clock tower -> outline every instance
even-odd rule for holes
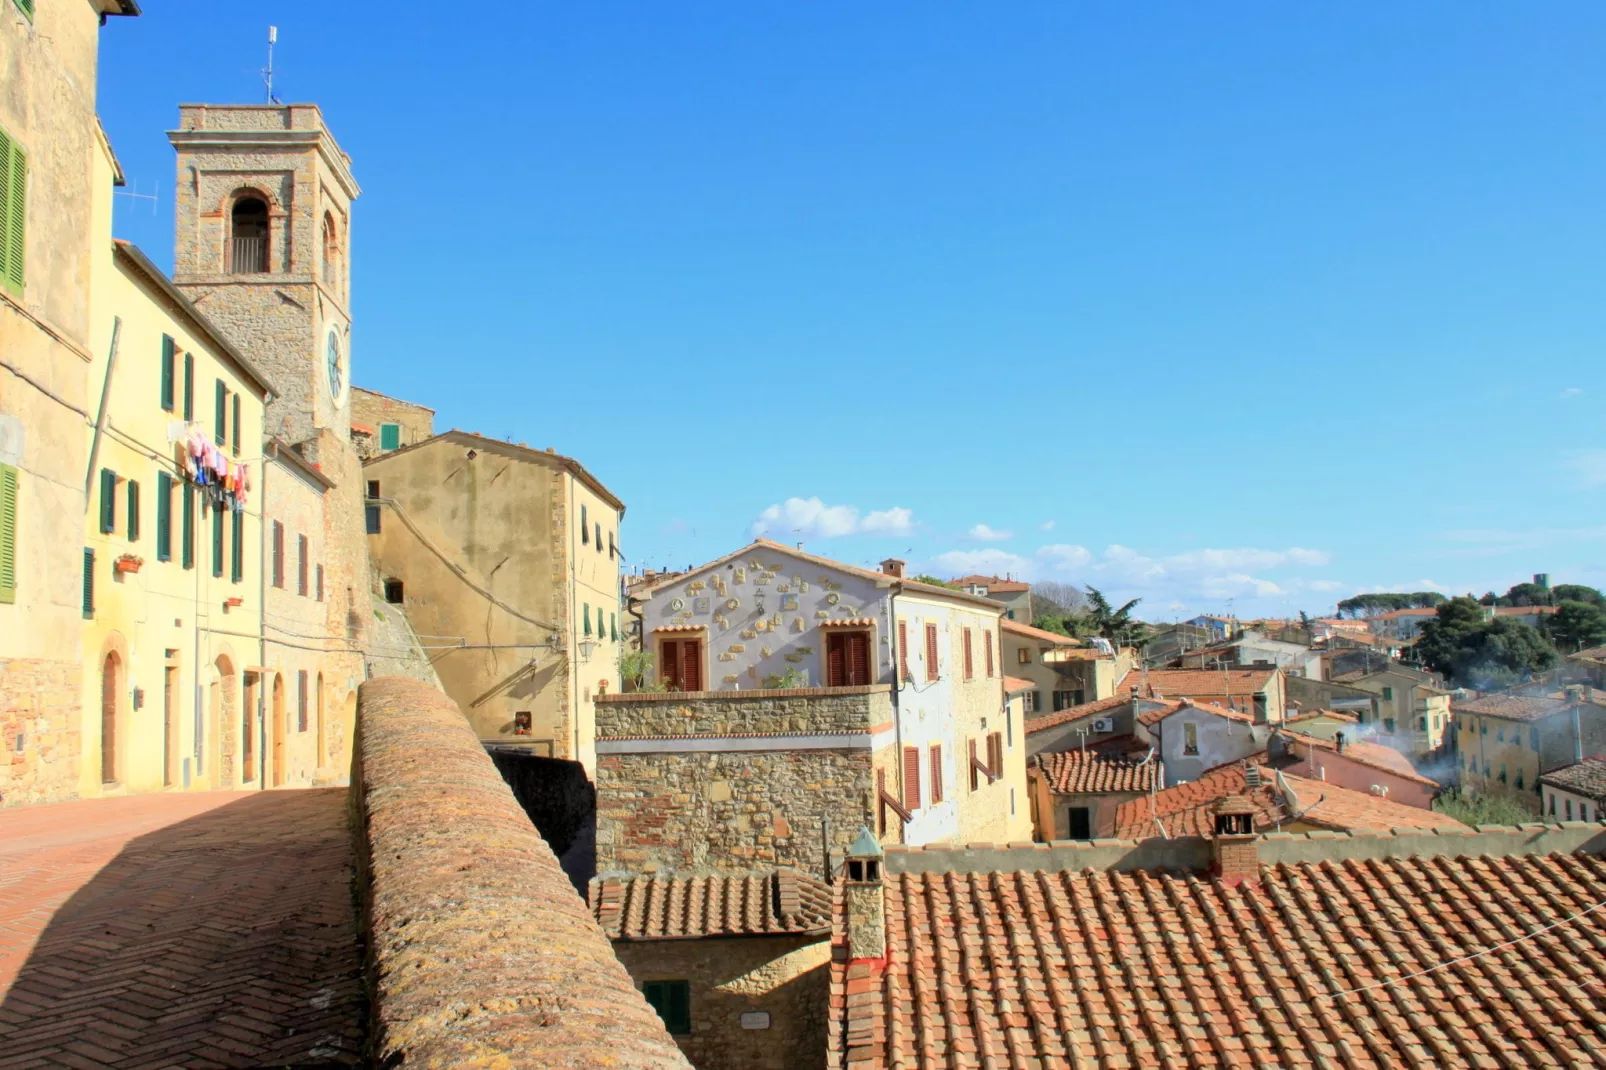
[[[181,105],[179,129],[168,133],[177,153],[174,283],[198,308],[256,363],[274,387],[265,433],[314,455],[351,443],[349,405],[351,342],[349,247],[351,204],[360,193],[349,164],[315,105],[191,105]]]

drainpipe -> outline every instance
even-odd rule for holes
[[[121,317],[114,317],[113,329],[105,378],[86,472],[85,493],[86,516],[91,506],[92,491],[100,446],[108,423],[110,390],[118,354],[121,324]]]
[[[897,595],[903,588],[902,583],[893,583],[887,599],[887,610],[889,618],[889,644],[894,682],[891,694],[894,719],[894,752],[895,766],[899,771],[899,783],[901,788],[903,775],[900,694],[902,686],[900,651],[898,645],[897,620],[895,608]],[[876,809],[871,816],[875,816],[883,805],[877,795],[875,805]],[[960,760],[957,753],[954,760]],[[900,839],[903,830],[900,825]]]
[[[252,713],[253,731],[258,733],[257,759],[259,768],[257,778],[259,790],[267,790],[266,780],[268,735],[265,722],[266,706],[266,607],[267,571],[265,566],[268,559],[267,516],[265,506],[268,479],[267,462],[268,451],[264,451],[263,468],[261,475],[261,496],[258,507],[259,529],[259,660],[258,688],[255,695],[256,708]],[[277,446],[275,442],[269,447],[277,460]],[[325,629],[328,627],[326,610]]]
[[[1583,762],[1583,752],[1581,730],[1581,702],[1572,708],[1572,727],[1574,750],[1574,764]]]

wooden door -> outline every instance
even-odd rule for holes
[[[660,678],[673,691],[699,691],[703,689],[702,678],[702,643],[700,639],[664,640],[661,645]]]
[[[116,730],[117,722],[119,659],[116,652],[108,653],[103,664],[101,706],[101,733],[102,781],[106,784],[115,783],[118,779]]]
[[[869,636],[865,631],[829,632],[827,639],[827,686],[867,686],[870,682],[869,653]]]

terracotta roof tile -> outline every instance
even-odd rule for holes
[[[1547,696],[1525,696],[1505,691],[1468,700],[1451,702],[1455,713],[1469,713],[1509,720],[1534,721],[1571,709],[1581,703],[1561,691]],[[1606,705],[1606,692],[1585,688],[1584,698],[1595,705]]]
[[[1145,761],[1122,754],[1113,754],[1103,749],[1084,751],[1079,749],[1041,755],[1041,767],[1050,790],[1060,794],[1122,792],[1147,792],[1156,786],[1161,764],[1156,760]]]
[[[768,872],[702,876],[605,876],[592,879],[589,898],[594,915],[606,934],[614,940],[647,940],[824,933],[830,929],[831,889],[822,880],[788,867]]]
[[[1231,1067],[1555,1067],[1600,1064],[1606,1027],[1606,913],[1579,913],[1606,899],[1606,862],[1591,855],[1398,857],[1261,865],[1258,880],[1231,884],[1195,874],[994,869],[980,872],[907,872],[885,878],[886,959],[834,962],[827,1066],[857,1070],[1046,1070],[1050,1068]]]
[[[1544,774],[1539,778],[1540,783],[1599,801],[1606,798],[1606,755],[1597,754],[1586,758],[1581,762]]]
[[[1265,690],[1278,669],[1229,669],[1169,670],[1149,670],[1136,676],[1130,675],[1123,683],[1127,685],[1138,684],[1144,687],[1143,696],[1173,698],[1206,695],[1249,696]]]
[[[1064,635],[1027,625],[1004,617],[1000,623],[1003,631],[1013,634],[1061,646],[1080,647],[1084,645],[1080,640]]]
[[[1116,694],[1104,699],[1071,707],[1026,720],[1025,727],[1028,734],[1045,730],[1089,716],[1103,713],[1117,709],[1130,702],[1130,695],[1126,693],[1118,686]]]
[[[1144,709],[1137,717],[1138,722],[1145,725],[1152,725],[1184,710],[1194,710],[1245,723],[1253,723],[1253,717],[1249,713],[1209,703],[1183,699],[1176,700],[1150,700],[1161,704]]]
[[[1341,753],[1338,748],[1337,741],[1285,729],[1285,734],[1292,737],[1300,745],[1312,746],[1342,755],[1354,761],[1405,778],[1436,787],[1439,783],[1418,773],[1408,757],[1387,745],[1366,741],[1346,742]]]
[[[1014,694],[1033,689],[1037,686],[1032,680],[1009,676],[1003,678],[1004,691],[1006,695]]]

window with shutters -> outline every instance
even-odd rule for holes
[[[227,438],[228,389],[223,380],[217,379],[215,383],[215,441],[219,446],[226,444]]]
[[[617,555],[615,537],[615,533],[610,530],[608,537],[609,549],[608,549],[610,561],[615,559]]]
[[[24,289],[27,209],[27,154],[17,142],[0,130],[0,284],[20,298]],[[32,0],[19,0],[18,5],[31,18]]]
[[[15,602],[16,586],[16,540],[18,509],[18,471],[14,466],[0,464],[0,603],[11,604]]]
[[[193,569],[195,561],[194,532],[195,526],[195,487],[185,482],[183,489],[181,507],[181,561],[183,569]]]
[[[240,583],[243,579],[244,536],[244,512],[231,512],[232,530],[230,577],[232,583]]]
[[[600,605],[597,609],[597,635],[600,640],[606,633],[605,628],[605,608]]]
[[[32,23],[34,17],[35,0],[15,0],[15,3],[20,12]]]
[[[939,680],[938,645],[938,632],[937,625],[933,623],[927,623],[924,628],[925,646],[925,674],[927,682]]]
[[[221,578],[225,572],[225,533],[224,510],[214,504],[212,511],[212,542],[213,566],[212,573],[214,577]]]
[[[931,744],[929,751],[929,792],[930,802],[934,805],[943,801],[944,795],[942,759],[942,749],[940,744]]]
[[[905,620],[900,619],[897,623],[898,655],[899,661],[899,681],[912,679],[909,669],[908,648],[908,626]]]
[[[241,449],[241,421],[242,403],[240,394],[234,393],[232,397],[232,418],[230,426],[231,436],[231,451],[233,456],[239,457]]]
[[[832,687],[855,686],[866,686],[870,684],[870,634],[866,631],[839,631],[831,630],[826,635],[826,685]]]
[[[156,552],[158,561],[170,561],[172,554],[172,544],[171,519],[173,479],[165,472],[159,472],[157,478],[156,521]]]
[[[304,598],[309,594],[309,545],[307,536],[298,534],[298,594]]]
[[[963,629],[962,635],[964,679],[968,681],[974,679],[974,667],[972,641],[972,629],[968,626]]]
[[[1017,660],[1019,664],[1031,664],[1032,661],[1029,649],[1023,646],[1017,652]]]
[[[137,542],[140,536],[140,502],[139,485],[137,481],[129,480],[127,484],[127,504],[126,535],[129,542]]]
[[[272,528],[271,553],[271,567],[272,585],[276,588],[283,589],[285,584],[284,571],[285,567],[284,554],[284,528],[282,523],[274,520]]]
[[[316,601],[321,602],[325,601],[324,567],[322,564],[318,564],[315,571],[316,583]]]
[[[186,422],[194,421],[194,361],[193,354],[184,353],[183,409],[183,417]]]
[[[703,687],[703,644],[701,639],[690,639],[664,640],[660,642],[659,679],[669,690],[687,692],[701,691]]]
[[[163,411],[174,412],[176,405],[176,394],[175,390],[176,380],[176,352],[174,338],[165,334],[162,338],[162,349],[160,375],[160,404]]]
[[[661,1017],[667,1032],[673,1035],[688,1035],[692,1032],[690,1010],[690,982],[683,980],[649,981],[644,983],[643,992],[645,999]]]
[[[1002,734],[996,731],[989,734],[987,738],[988,765],[993,774],[995,779],[1002,776],[1003,768],[1003,757],[1004,747]]]
[[[903,792],[902,801],[905,809],[912,812],[921,808],[921,793],[920,784],[921,762],[919,747],[907,746],[903,748]]]
[[[985,670],[987,678],[992,678],[995,672],[994,651],[994,640],[992,632],[988,632],[984,634],[985,658]]]
[[[298,670],[298,710],[297,731],[304,734],[308,729],[308,672],[304,670]]]
[[[401,429],[399,424],[391,423],[380,424],[380,445],[382,450],[390,451],[398,449],[400,445],[400,435]]]
[[[94,573],[95,559],[95,550],[86,547],[84,551],[82,586],[82,615],[84,619],[92,619],[94,615],[95,603],[95,577]]]
[[[592,634],[592,629],[589,603],[582,603],[582,615],[583,635],[589,638]]]
[[[99,528],[101,533],[111,533],[115,530],[116,512],[116,491],[117,477],[112,470],[103,468],[100,473]]]
[[[1195,755],[1199,754],[1198,745],[1197,724],[1193,722],[1187,722],[1183,724],[1184,736],[1184,742],[1183,753],[1187,755]]]
[[[582,544],[589,545],[589,525],[587,517],[587,505],[582,502],[581,507],[579,524]]]
[[[611,641],[618,641],[616,612],[609,612],[609,637]]]

